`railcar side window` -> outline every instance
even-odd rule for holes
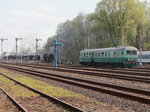
[[[110,57],[110,52],[108,52],[108,57]]]
[[[132,55],[137,55],[137,51],[132,51]]]
[[[95,52],[95,59],[97,55]]]
[[[89,53],[89,58],[91,55],[91,53]]]
[[[128,55],[131,55],[131,51],[126,51],[127,56]]]
[[[150,59],[150,55],[142,55],[141,58],[144,59]]]
[[[107,57],[107,51],[105,54],[105,57]]]
[[[116,57],[116,52],[114,52],[114,57]]]
[[[104,52],[102,52],[102,57],[104,57]]]

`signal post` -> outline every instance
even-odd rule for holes
[[[22,40],[22,38],[18,38],[14,39],[16,40],[16,64],[18,61],[18,55],[17,57],[18,53],[17,55],[18,49],[18,40]]]
[[[38,41],[42,41],[42,39],[37,39],[36,37],[36,49],[35,60],[37,63],[37,55],[36,57],[37,53],[38,45]]]
[[[4,40],[8,40],[9,39],[2,38],[0,39],[1,41],[1,62],[3,59],[3,44]]]

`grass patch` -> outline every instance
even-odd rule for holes
[[[5,71],[4,74],[10,76],[15,79],[23,83],[24,84],[25,84],[31,87],[39,90],[49,95],[57,97],[79,97],[79,98],[83,97],[82,95],[69,91],[59,87],[55,87],[47,84],[47,83],[34,79],[33,79],[29,77],[17,74],[13,75],[15,74],[9,73]]]
[[[39,95],[21,86],[12,81],[7,78],[3,77],[5,76],[0,75],[0,84],[2,88],[3,88],[14,96],[17,97],[28,97],[39,96]]]
[[[89,111],[101,112],[100,111],[114,112],[118,112],[121,111],[117,108],[112,108],[111,106],[107,106],[107,105],[90,98],[82,95],[80,94],[75,93],[68,90],[66,90],[62,88],[49,85],[45,82],[40,81],[32,78],[28,76],[24,76],[23,74],[20,74],[16,72],[11,72],[4,69],[0,69],[0,72],[17,80],[31,87],[41,91],[51,96],[58,97],[70,103],[74,104],[78,106],[79,104],[82,108],[83,107],[88,110],[89,106],[92,110]],[[4,77],[0,75],[0,86],[2,86],[13,92],[13,94],[16,94],[16,96],[19,96],[26,97],[38,95],[31,92],[25,92],[29,89],[23,89],[24,88],[19,87],[19,85],[15,85],[15,83]],[[21,90],[19,90],[20,88],[21,88]],[[17,88],[17,92],[16,90]],[[21,92],[18,92],[19,91]]]

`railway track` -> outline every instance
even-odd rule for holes
[[[108,70],[104,69],[100,70],[100,68],[98,71],[90,70],[90,71],[85,69],[83,70],[71,69],[65,68],[61,68],[55,69],[51,67],[47,67],[35,66],[27,65],[29,66],[24,65],[22,66],[29,67],[30,67],[42,69],[51,70],[64,72],[79,73],[77,74],[88,75],[102,77],[112,78],[124,80],[133,81],[146,83],[150,83],[150,75],[148,75],[148,73],[135,72],[134,74],[134,72],[131,74],[128,73],[130,72],[125,72],[124,74],[124,71],[111,70],[113,71],[106,69]]]
[[[73,71],[77,70],[75,71],[80,70],[92,71],[96,72],[94,71],[99,72],[105,72],[118,73],[125,74],[134,75],[143,76],[150,77],[150,71],[146,70],[144,71],[136,69],[114,69],[116,70],[111,69],[107,69],[97,68],[99,69],[92,68],[88,68],[80,67],[82,68],[76,67],[72,67],[66,68],[60,67],[62,68],[55,69],[51,67],[48,67],[36,65],[22,65],[25,66],[29,66],[35,68],[45,69],[50,70],[48,69],[53,70],[60,70],[60,71],[64,69],[67,71],[68,70],[73,70],[71,71],[75,70]]]
[[[24,112],[28,112],[27,109],[26,109],[15,100],[12,96],[7,93],[4,89],[0,88],[1,91],[9,98],[18,109],[19,111]]]
[[[120,73],[134,75],[148,76],[149,78],[150,74],[150,68],[142,68],[142,66],[140,70],[140,67],[136,68],[112,68],[114,69],[110,68],[89,68],[82,66],[74,67],[76,66],[72,67],[74,66],[60,66],[59,70],[60,69],[68,69],[83,70],[90,71],[105,72],[110,72],[111,70],[111,73]],[[43,65],[39,64],[23,64],[20,63],[16,65],[27,66],[29,66],[38,68],[49,69],[54,69],[53,67],[49,67],[49,65],[47,64],[45,65],[41,64]],[[11,64],[15,65],[17,64],[11,63],[4,63],[7,64]]]
[[[53,74],[37,71],[29,69],[22,68],[18,67],[7,66],[3,66],[9,69],[25,73],[34,75],[46,78],[57,81],[64,83],[70,84],[76,86],[82,87],[83,88],[92,90],[97,92],[101,92],[107,94],[119,97],[131,100],[140,102],[144,104],[150,104],[150,98],[149,100],[150,92],[148,91],[140,90],[136,89],[133,89],[125,87],[113,85],[101,83],[92,81],[86,80],[75,78],[64,76],[63,76],[59,74]]]
[[[132,71],[145,72],[150,72],[150,66],[148,67],[140,67],[126,68],[106,68],[108,67],[104,68],[98,68],[96,67],[92,68],[94,67],[90,68],[92,67],[78,66],[72,66],[64,65],[60,65],[60,68],[66,68],[77,69],[81,69],[92,70],[90,69],[97,70],[102,69],[107,70],[107,69],[111,70],[115,70],[113,69],[118,70]],[[40,64],[36,63],[38,64],[33,63],[31,64],[22,64],[24,65],[28,65],[32,66],[33,65],[47,67],[52,66],[54,65],[46,64]],[[11,64],[10,62],[9,64]]]
[[[53,102],[60,105],[64,108],[71,111],[80,112],[85,112],[85,111],[68,103],[61,100],[55,97],[51,96],[48,95],[36,89],[30,87],[12,78],[1,73],[0,74],[1,75],[9,79],[22,86],[38,94],[43,97],[44,97]],[[27,112],[28,111],[23,108],[23,107],[19,105],[19,103],[16,103],[18,107],[18,104],[19,106],[22,110],[23,112]]]

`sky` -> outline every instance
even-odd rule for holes
[[[0,38],[7,38],[8,40],[3,42],[3,52],[10,52],[15,51],[15,38],[22,38],[22,41],[18,41],[18,49],[20,50],[25,47],[32,47],[33,50],[35,50],[35,43],[36,43],[35,39],[38,38],[43,40],[39,41],[38,44],[41,48],[46,41],[48,37],[55,35],[56,29],[57,29],[57,25],[67,20],[71,20],[77,16],[80,12],[87,14],[94,12],[96,5],[100,0],[0,0]]]

